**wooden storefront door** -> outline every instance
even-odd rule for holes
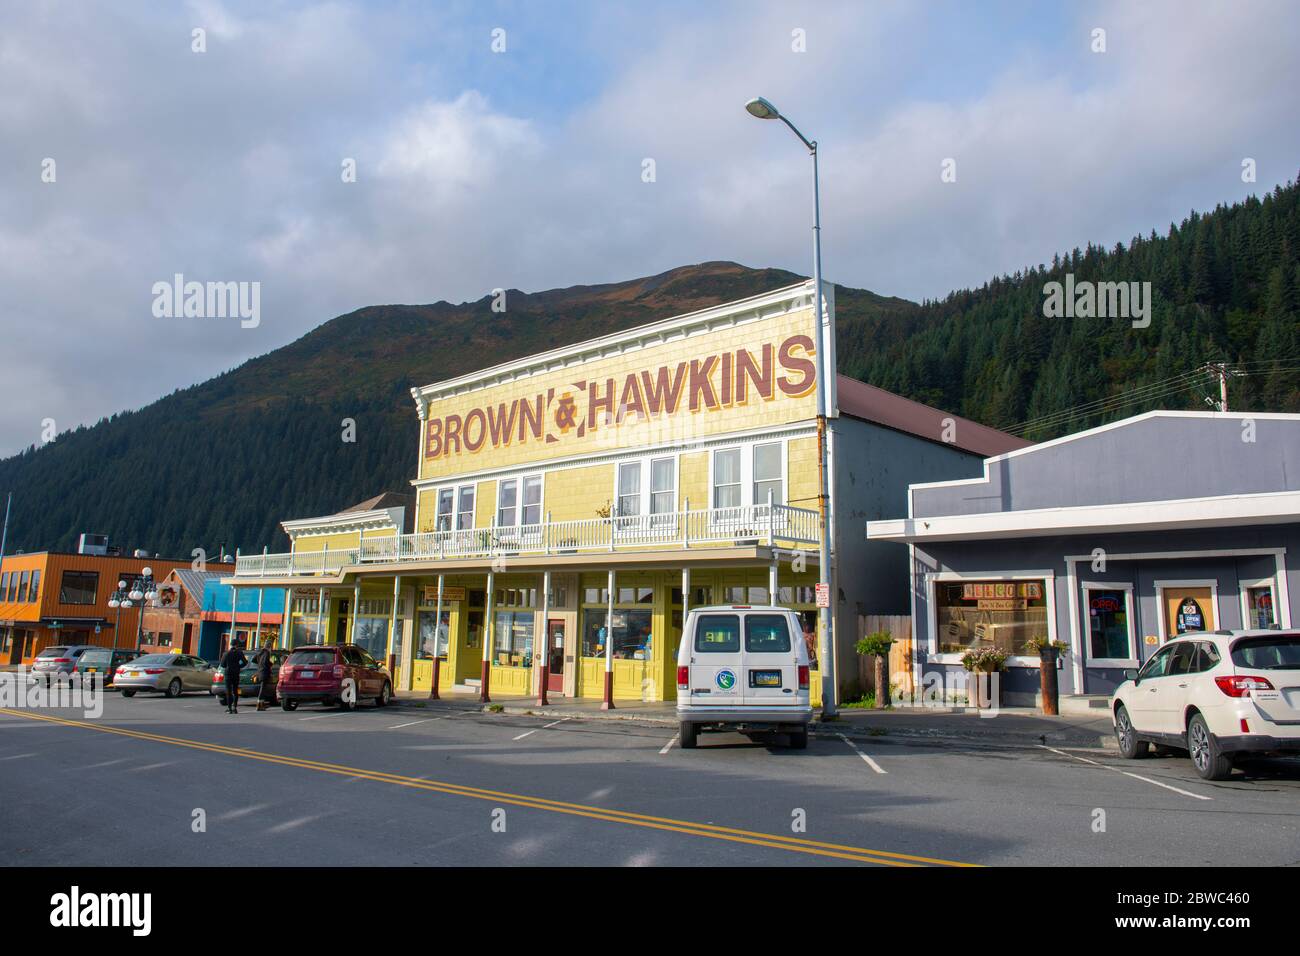
[[[548,692],[563,693],[565,677],[565,656],[566,636],[565,621],[558,619],[552,619],[547,622],[548,686]]]

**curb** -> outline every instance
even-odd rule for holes
[[[847,721],[839,720],[830,722],[813,721],[812,730],[822,736],[842,734],[847,737],[882,741],[931,742],[938,746],[955,744],[996,748],[1040,749],[1045,746],[1098,748],[1117,751],[1117,745],[1112,735],[1086,732],[1060,736],[1021,733],[966,733],[941,729],[932,730],[911,728],[864,727]],[[544,716],[573,719],[616,720],[674,726],[678,723],[677,718],[634,712],[575,710],[552,705],[544,709],[533,705],[507,704],[482,704],[477,701],[456,702],[444,699],[432,702],[422,700],[397,698],[393,703],[415,710],[436,710],[455,709],[462,712],[496,713],[513,716]],[[501,710],[490,710],[498,705]]]

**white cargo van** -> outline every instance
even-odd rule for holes
[[[792,748],[806,748],[808,725],[812,719],[809,686],[810,663],[797,613],[786,608],[731,605],[703,607],[688,611],[677,657],[677,713],[680,723],[680,745],[685,749],[695,748],[700,730],[735,730],[743,733],[772,731],[788,734]]]

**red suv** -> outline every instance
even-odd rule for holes
[[[303,701],[317,701],[342,707],[347,710],[355,710],[360,700],[373,699],[378,707],[386,706],[392,699],[391,677],[385,667],[356,644],[316,645],[296,648],[280,667],[277,694],[285,711],[293,711]]]

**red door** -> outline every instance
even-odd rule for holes
[[[555,692],[562,693],[564,688],[565,648],[565,625],[563,620],[548,620],[547,625],[548,681],[548,692]]]

